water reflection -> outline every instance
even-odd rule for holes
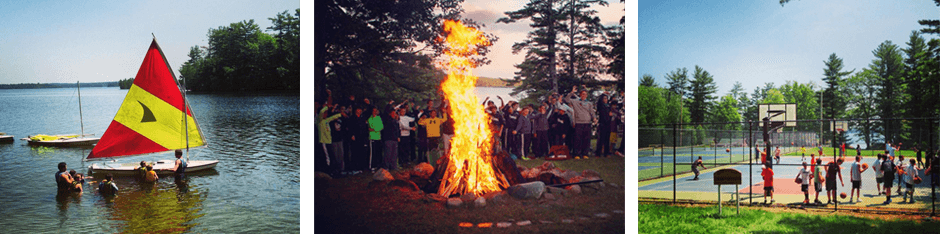
[[[110,220],[122,221],[118,228],[124,232],[136,233],[169,232],[185,232],[200,224],[193,221],[202,216],[202,204],[206,196],[199,188],[190,188],[189,184],[184,180],[177,181],[173,178],[162,178],[156,183],[139,182],[135,179],[126,179],[122,181],[125,185],[113,198],[101,200],[108,209]]]

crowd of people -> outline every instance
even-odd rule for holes
[[[401,165],[425,162],[435,165],[436,160],[450,149],[450,141],[454,134],[454,119],[449,116],[451,108],[443,97],[437,100],[427,100],[425,105],[407,101],[398,102],[391,100],[382,107],[374,104],[367,98],[357,99],[356,95],[349,95],[347,99],[334,102],[331,91],[327,90],[326,103],[316,102],[317,115],[316,122],[317,162],[328,166],[317,169],[336,176],[353,174],[380,169],[395,170]],[[623,156],[624,146],[623,134],[624,126],[623,106],[624,92],[602,92],[593,100],[588,100],[589,92],[583,85],[580,90],[576,85],[566,94],[556,93],[539,98],[539,104],[522,105],[514,100],[506,102],[498,95],[499,105],[487,97],[482,104],[495,140],[492,146],[494,150],[507,152],[515,159],[527,160],[555,156],[550,151],[552,146],[567,146],[573,159],[586,159],[593,157]],[[591,141],[596,135],[596,144],[592,153]],[[619,147],[617,151],[613,150],[619,138]]]
[[[74,170],[68,170],[67,163],[61,161],[58,165],[58,172],[55,173],[55,179],[58,194],[79,194],[83,193],[86,182],[86,178],[91,178],[78,173]],[[154,183],[160,178],[154,170],[152,165],[145,161],[140,161],[140,167],[133,169],[138,172],[137,177],[141,182]],[[182,183],[185,178],[185,173],[188,163],[182,158],[183,152],[177,148],[174,153],[176,158],[173,168],[165,169],[173,172],[175,178],[177,183]],[[111,173],[105,175],[104,179],[98,185],[98,190],[99,194],[107,196],[114,196],[119,189],[113,178]]]
[[[892,146],[891,142],[887,142],[884,153],[878,153],[874,162],[870,167],[862,161],[861,149],[857,144],[855,160],[849,168],[851,187],[848,197],[850,203],[863,202],[861,193],[862,179],[862,174],[871,168],[874,172],[875,184],[879,195],[885,195],[884,205],[892,203],[892,188],[896,188],[895,195],[902,198],[901,203],[915,203],[915,185],[921,183],[920,172],[931,177],[931,187],[940,185],[940,152],[927,151],[925,156],[924,151],[915,146],[912,150],[916,153],[916,158],[905,159],[904,155],[894,155],[900,151],[900,145]],[[825,189],[827,196],[827,204],[838,203],[837,186],[845,186],[842,176],[842,167],[846,150],[844,144],[839,151],[840,157],[823,165],[823,152],[821,147],[819,147],[820,158],[815,153],[811,153],[809,162],[803,161],[801,169],[796,176],[795,182],[801,185],[801,190],[804,194],[804,204],[810,204],[810,187],[815,191],[815,198],[812,203],[819,205],[823,204],[819,199],[820,193]],[[773,198],[773,161],[765,157],[767,154],[758,150],[761,156],[762,168],[761,174],[764,180],[765,204],[767,195],[771,197],[771,203],[775,202]],[[805,148],[801,147],[802,159],[805,160]],[[693,164],[693,169],[698,165]],[[902,193],[902,188],[907,188]],[[926,157],[926,163],[922,160]]]

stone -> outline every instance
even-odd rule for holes
[[[509,222],[497,222],[496,226],[500,228],[506,228],[511,226],[513,224]]]
[[[531,182],[519,184],[507,188],[507,192],[514,197],[521,199],[536,199],[541,196],[545,189],[545,184],[540,181]]]
[[[545,199],[550,200],[555,200],[555,196],[553,194],[549,193],[544,193],[543,196]]]
[[[595,217],[602,218],[609,218],[610,216],[609,214],[605,213],[597,213],[596,212]]]
[[[545,220],[540,220],[539,222],[543,224],[554,224],[554,222]]]
[[[573,171],[568,171],[561,173],[560,177],[564,179],[565,181],[569,181],[574,178],[580,176],[580,173]]]
[[[482,197],[479,197],[474,200],[474,206],[477,207],[485,207],[486,205],[486,199]]]
[[[532,222],[528,220],[524,220],[526,221],[520,221],[515,224],[519,226],[524,226],[532,224]]]
[[[583,187],[593,188],[594,189],[598,189],[603,188],[605,183],[603,182],[597,182],[593,183],[589,183],[583,184]],[[598,180],[601,178],[595,177],[586,177],[581,180],[583,181],[587,181]]]
[[[561,219],[562,223],[573,223],[574,221],[575,220],[567,219],[562,219],[562,221]]]
[[[542,173],[538,175],[535,179],[536,180],[541,181],[547,185],[559,184],[563,184],[566,182],[563,178],[559,177],[555,174],[550,172],[542,172]]]
[[[459,198],[449,198],[448,200],[447,198],[447,203],[448,207],[459,207],[463,205],[463,201]]]
[[[462,194],[459,198],[465,202],[469,202],[473,201],[478,198],[477,197],[475,194],[471,193],[466,193],[468,194]]]
[[[609,183],[610,186],[614,188],[619,188],[619,185],[615,183]]]
[[[569,187],[568,188],[568,189],[571,193],[576,194],[581,194],[582,192],[581,187],[578,185],[573,185]]]
[[[380,169],[373,174],[373,179],[376,181],[389,181],[394,180],[394,178],[387,170],[383,169]]]
[[[574,177],[573,177],[569,179],[568,179],[567,183],[575,183],[579,182],[584,178],[580,176],[576,176]]]
[[[485,194],[484,194],[483,198],[484,198],[492,203],[497,204],[501,204],[506,202],[508,198],[509,194],[505,191],[495,191]]]
[[[614,210],[613,213],[619,214],[623,214],[625,212],[622,210]]]
[[[434,172],[434,167],[429,164],[425,162],[423,162],[413,167],[411,175],[413,175],[423,179],[429,179]]]
[[[548,192],[557,195],[566,195],[564,194],[568,191],[562,188],[548,186],[546,189]]]

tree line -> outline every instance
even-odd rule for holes
[[[918,22],[925,27],[919,31],[912,31],[907,42],[900,46],[887,39],[873,50],[874,60],[865,68],[848,70],[843,65],[843,60],[834,53],[823,61],[823,84],[819,86],[813,83],[799,83],[787,80],[782,86],[776,86],[772,81],[756,88],[749,94],[743,88],[740,82],[736,82],[729,93],[719,97],[715,96],[717,87],[712,76],[703,68],[696,65],[690,80],[687,68],[678,68],[664,76],[668,82],[661,87],[650,74],[644,74],[640,80],[638,94],[639,124],[693,123],[695,130],[704,127],[694,123],[719,122],[758,121],[758,104],[796,103],[798,108],[797,119],[865,119],[936,118],[940,113],[940,74],[940,39],[933,38],[926,40],[922,34],[940,35],[940,20],[922,20]],[[850,121],[849,130],[856,131],[865,145],[883,145],[884,141],[901,142],[924,139],[909,134],[913,130],[928,129],[927,121]],[[798,124],[795,130],[811,131],[820,125]],[[729,125],[721,128],[742,129],[745,125]],[[842,134],[832,143],[845,141],[846,136]],[[822,99],[822,117],[819,112],[820,98]],[[930,132],[935,135],[937,125]],[[822,136],[831,140],[833,136]],[[940,0],[935,1],[940,7]]]
[[[315,6],[314,77],[317,93],[324,94],[327,88],[339,96],[366,97],[378,102],[390,100],[435,98],[440,94],[439,85],[446,75],[444,71],[434,66],[446,49],[440,39],[444,36],[442,26],[443,20],[457,20],[486,32],[482,24],[463,17],[462,0],[383,1],[379,0],[348,0],[344,1],[318,1]],[[515,66],[519,69],[513,81],[522,83],[514,89],[514,93],[525,92],[531,97],[540,97],[549,92],[576,85],[624,87],[624,17],[619,25],[605,26],[589,7],[596,5],[607,6],[606,0],[531,0],[520,10],[505,12],[506,17],[498,19],[496,23],[512,23],[528,19],[534,21],[528,38],[513,45],[513,53],[526,53],[525,61]],[[473,58],[476,66],[491,63],[486,57],[490,47],[485,46],[478,48],[479,55]],[[614,76],[618,81],[600,80],[599,76]],[[491,34],[486,34],[491,46],[498,38]],[[322,95],[317,100],[327,100]]]
[[[208,46],[192,46],[188,55],[189,60],[183,63],[179,70],[181,82],[183,78],[189,90],[215,92],[213,91],[230,92],[268,90],[300,90],[300,8],[291,13],[287,11],[279,13],[272,19],[273,26],[266,28],[273,33],[266,33],[251,19],[208,30]]]
[[[18,84],[0,84],[0,89],[28,89],[51,88],[76,88],[78,83],[20,83]],[[114,87],[118,86],[118,82],[112,82],[99,82],[81,83],[81,87]]]

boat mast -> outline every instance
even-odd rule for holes
[[[81,133],[80,137],[84,137],[83,124],[82,109],[81,105],[80,86],[80,81],[77,81],[78,97],[80,113],[80,119]]]
[[[186,151],[187,161],[191,160],[190,159],[189,154],[189,149],[188,126],[188,116],[187,111],[188,103],[186,99],[186,77],[181,75],[183,82],[182,94],[183,100],[183,108],[184,122],[184,126],[186,138]]]

